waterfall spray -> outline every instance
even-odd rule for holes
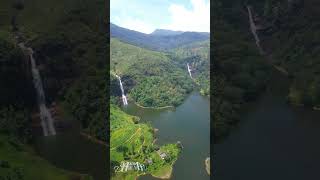
[[[251,8],[250,6],[247,6],[247,8],[249,16],[250,28],[253,35],[255,39],[256,43],[257,46],[260,52],[260,54],[263,54],[261,55],[265,54],[265,53],[260,44],[260,40],[258,35],[257,32],[257,28],[254,21],[252,13]]]
[[[49,110],[48,109],[45,102],[45,94],[44,92],[40,74],[38,69],[37,69],[35,60],[33,56],[34,51],[30,48],[25,47],[24,43],[20,43],[19,45],[21,49],[25,50],[28,54],[30,58],[31,64],[31,68],[33,80],[33,83],[37,93],[37,101],[39,108],[40,114],[41,124],[43,131],[44,136],[53,135],[57,134],[56,133],[54,125],[54,121]]]
[[[192,78],[191,70],[189,64],[190,63],[187,63],[187,67],[190,77]]]
[[[122,96],[122,100],[124,105],[128,105],[127,99],[125,95],[123,86],[120,76],[116,75],[117,79],[118,78],[121,90]]]

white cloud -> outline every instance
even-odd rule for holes
[[[176,4],[171,4],[168,9],[171,15],[170,22],[169,24],[164,27],[164,29],[176,30],[185,31],[193,31],[206,32],[210,32],[210,1],[206,0],[191,0],[192,5],[192,9],[190,10],[189,10],[182,5]]]
[[[146,23],[142,20],[135,18],[127,17],[123,18],[115,17],[115,24],[128,29],[137,31],[142,32],[148,34],[154,31],[156,29],[150,25]]]
[[[111,22],[128,29],[134,30],[145,33],[151,33],[157,28],[174,30],[187,31],[210,32],[210,0],[190,0],[191,5],[191,9],[186,8],[186,4],[181,4],[173,3],[168,5],[167,3],[163,3],[164,6],[160,6],[154,9],[153,8],[149,9],[148,8],[147,4],[142,5],[133,1],[121,0],[110,0],[111,8]],[[157,0],[162,2],[165,0]],[[150,11],[154,14],[150,15]],[[169,13],[169,16],[166,15]]]

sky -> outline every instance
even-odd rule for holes
[[[157,29],[166,29],[180,31],[210,32],[210,0],[110,0],[110,18],[111,22],[119,26],[129,29],[134,30],[145,33],[150,33]]]

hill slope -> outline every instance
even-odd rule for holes
[[[152,35],[164,36],[168,36],[177,35],[183,33],[183,31],[175,31],[163,29],[158,29],[154,30],[151,34]]]
[[[143,106],[152,107],[175,106],[181,103],[185,97],[193,89],[192,80],[189,78],[187,70],[181,69],[165,54],[160,52],[152,51],[128,44],[122,42],[116,39],[112,38],[110,47],[111,51],[111,73],[115,73],[121,77],[125,91],[130,96],[128,97]]]
[[[192,76],[197,84],[200,86],[200,94],[209,96],[210,94],[210,44],[209,40],[205,40],[207,41],[202,41],[189,44],[181,46],[170,51],[172,54],[174,61],[178,63],[183,69],[187,69],[187,63],[189,64],[191,71]]]
[[[266,85],[270,72],[270,67],[267,63],[265,58],[261,56],[257,48],[254,40],[250,31],[247,15],[242,10],[243,6],[237,1],[220,1],[214,8],[216,13],[214,17],[214,25],[215,29],[214,38],[215,40],[213,44],[214,54],[212,81],[213,85],[212,96],[213,101],[211,109],[214,129],[214,138],[216,143],[223,139],[230,131],[241,119],[240,113],[248,103],[254,101],[263,90]]]
[[[277,17],[270,13],[262,14],[259,5],[255,8],[259,17],[270,24],[272,29],[271,33],[263,32],[265,31],[260,32],[260,36],[263,37],[263,42],[264,48],[268,50],[269,53],[273,55],[273,60],[275,64],[287,70],[292,81],[288,95],[289,102],[295,105],[304,105],[316,109],[320,108],[320,80],[319,76],[320,70],[320,50],[319,46],[320,40],[320,31],[319,27],[320,23],[320,14],[319,10],[320,6],[320,2],[315,0],[295,0],[288,4],[288,1],[279,1],[282,3],[278,3],[265,1],[265,3],[269,3],[271,13],[278,7],[280,10]],[[264,7],[264,11],[269,10]]]
[[[180,34],[167,36],[162,36],[150,34],[146,34],[131,30],[123,28],[111,23],[110,25],[110,29],[111,37],[116,38],[128,43],[138,46],[155,50],[165,51],[179,46],[182,45],[194,42],[199,41],[207,40],[209,37],[209,33],[189,32],[184,32]]]

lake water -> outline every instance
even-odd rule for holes
[[[199,93],[194,92],[186,99],[184,103],[176,108],[156,110],[157,109],[147,109],[141,108],[131,103],[122,109],[129,114],[139,116],[142,122],[150,122],[153,127],[160,130],[156,132],[157,144],[161,145],[169,143],[175,143],[179,140],[183,146],[182,152],[174,165],[171,180],[209,180],[210,178],[205,169],[205,159],[210,156],[210,119],[209,98],[201,96]],[[140,180],[156,180],[152,176],[148,175],[137,178]]]
[[[287,94],[289,80],[278,73],[275,73],[272,78],[270,86],[265,94],[263,94],[259,100],[250,107],[248,113],[244,115],[238,127],[221,143],[214,146],[214,175],[214,180],[281,180],[288,179],[292,180],[313,179],[320,179],[320,175],[319,171],[320,167],[320,111],[315,111],[301,107],[292,107],[286,103],[285,95]]]
[[[54,136],[38,137],[35,143],[35,148],[39,155],[50,162],[57,167],[60,168],[71,171],[84,174],[88,174],[94,177],[95,180],[104,180],[108,179],[107,163],[107,147],[93,142],[84,137],[80,135],[80,130],[78,125],[75,121],[74,123],[72,123],[74,127],[66,132],[61,133],[61,132]]]

